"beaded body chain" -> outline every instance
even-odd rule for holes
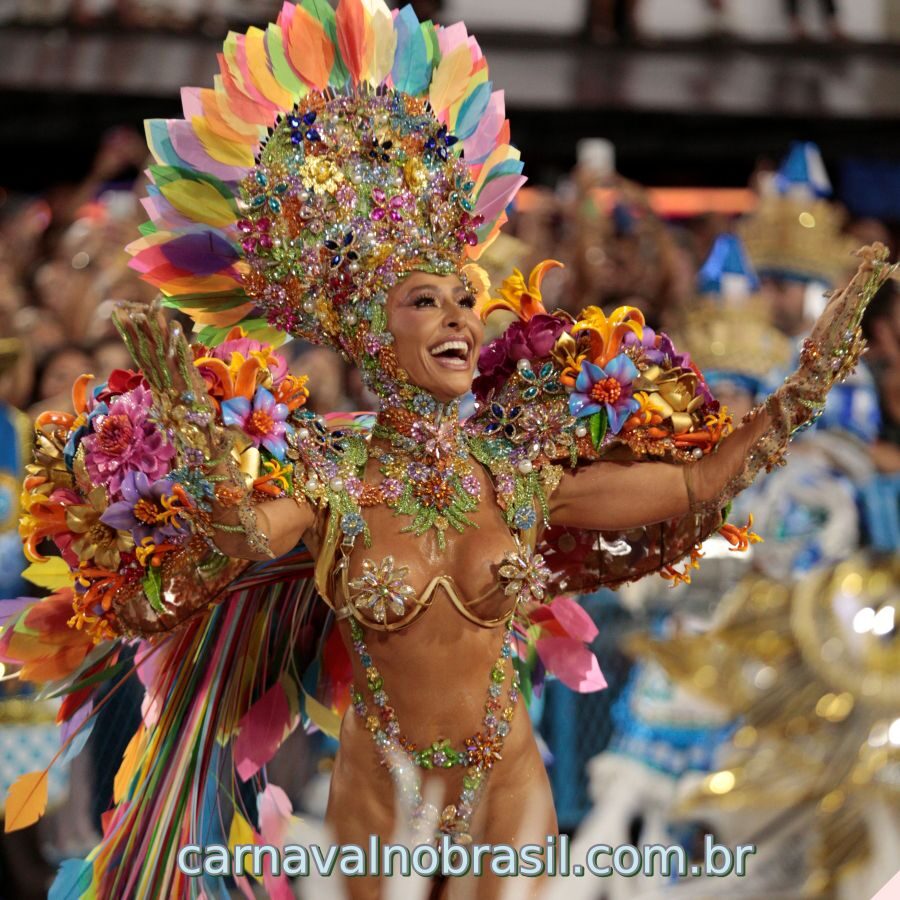
[[[355,712],[372,736],[382,764],[392,773],[408,803],[413,822],[429,822],[438,811],[427,809],[423,802],[418,780],[409,769],[408,763],[425,770],[460,767],[465,769],[462,788],[457,802],[446,805],[439,815],[437,836],[448,834],[457,842],[471,842],[471,819],[495,762],[501,759],[504,742],[509,733],[520,693],[519,677],[513,662],[515,621],[521,605],[546,599],[546,586],[550,573],[539,554],[535,554],[516,537],[516,549],[506,553],[499,570],[505,594],[515,599],[505,626],[499,654],[491,669],[481,728],[455,747],[443,735],[424,747],[419,747],[404,735],[380,673],[368,649],[362,625],[354,617],[350,622],[352,645],[365,672],[365,686],[371,698],[371,708],[360,686],[352,687],[351,698]],[[367,601],[377,596],[384,605],[399,602],[400,612],[411,592],[404,583],[405,569],[394,569],[392,558],[387,558],[380,567],[368,560],[364,561],[364,574],[350,585],[355,588],[365,587]],[[504,701],[504,682],[507,686]]]
[[[515,616],[524,603],[544,600],[550,573],[539,554],[534,554],[518,535],[535,523],[534,496],[544,494],[539,480],[497,464],[460,425],[458,403],[440,405],[428,394],[418,393],[405,403],[384,406],[372,434],[390,442],[390,449],[356,443],[347,455],[354,470],[336,473],[327,485],[341,511],[341,552],[346,560],[360,534],[369,545],[369,533],[359,510],[380,503],[412,521],[400,530],[422,535],[434,528],[440,549],[446,546],[445,532],[449,526],[460,532],[469,526],[477,527],[467,514],[477,509],[482,487],[475,471],[475,459],[487,464],[497,478],[499,502],[516,537],[516,549],[505,554],[499,572],[505,594],[514,600],[505,625],[498,655],[490,670],[483,718],[479,729],[457,745],[441,735],[421,748],[410,741],[401,728],[382,677],[368,649],[363,626],[355,617],[350,619],[351,644],[365,673],[365,687],[353,686],[351,697],[355,712],[372,736],[381,762],[390,771],[408,805],[413,824],[438,820],[438,834],[449,834],[458,842],[470,842],[471,818],[510,730],[521,688],[513,661]],[[403,616],[415,593],[406,582],[407,568],[396,566],[390,555],[380,562],[364,559],[361,575],[346,585],[355,593],[343,601],[371,615],[375,622],[384,623],[389,612]],[[425,808],[415,770],[464,768],[462,787],[458,799],[440,810]],[[362,481],[368,455],[378,460],[383,480],[375,486]],[[530,516],[508,508],[513,499],[533,510]]]

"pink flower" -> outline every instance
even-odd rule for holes
[[[175,455],[175,450],[158,426],[147,418],[153,402],[151,392],[142,384],[114,400],[106,414],[95,416],[92,421],[93,433],[84,437],[82,442],[86,450],[85,463],[88,473],[95,484],[106,484],[111,495],[119,493],[123,479],[130,472],[143,472],[151,482],[160,478],[169,472],[169,463]]]

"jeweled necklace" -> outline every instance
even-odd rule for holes
[[[481,494],[481,487],[459,418],[459,401],[442,404],[425,392],[415,391],[409,399],[384,404],[374,427],[373,436],[390,442],[390,450],[374,445],[369,448],[370,455],[380,463],[379,469],[384,479],[374,494],[398,515],[411,516],[412,522],[400,531],[422,535],[435,528],[439,549],[444,550],[446,543],[445,532],[449,526],[461,533],[468,526],[478,527],[467,515],[477,509]]]

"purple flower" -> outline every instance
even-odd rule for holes
[[[161,479],[151,483],[143,472],[129,472],[121,482],[122,500],[110,505],[100,518],[101,522],[116,530],[132,532],[136,546],[146,538],[150,537],[155,545],[188,534],[178,515],[178,509],[174,504],[173,488],[175,483],[168,479]]]
[[[661,365],[665,360],[666,355],[665,351],[657,347],[657,335],[651,327],[644,325],[640,339],[632,330],[626,333],[623,340],[623,347],[628,348],[640,347],[642,351],[642,356],[650,363]],[[667,336],[660,334],[660,340],[664,337],[668,340]]]
[[[93,433],[82,438],[85,449],[85,465],[93,484],[107,484],[110,494],[115,495],[119,492],[124,479],[129,472],[140,472],[153,482],[168,473],[170,460],[175,456],[175,448],[169,444],[160,428],[148,418],[153,403],[152,394],[145,386],[140,385],[114,400],[105,414],[98,411],[92,418]]]
[[[266,388],[258,387],[251,402],[244,397],[235,397],[221,403],[222,419],[226,425],[240,427],[256,448],[262,446],[278,459],[283,462],[287,448],[285,437],[289,428],[285,421],[289,414],[288,406],[276,403],[272,394]]]
[[[664,333],[659,334],[660,339],[659,348],[671,362],[672,367],[694,368],[689,353],[679,353],[668,335]]]
[[[582,362],[581,369],[576,379],[575,390],[569,397],[570,413],[577,418],[588,417],[605,409],[607,415],[609,432],[617,435],[628,416],[639,409],[639,404],[632,396],[632,383],[639,373],[631,359],[622,353],[608,363],[605,369],[586,360]]]

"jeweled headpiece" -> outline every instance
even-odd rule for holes
[[[419,21],[409,6],[393,16],[382,0],[342,0],[334,12],[328,3],[306,0],[300,5],[285,4],[276,24],[227,38],[214,90],[184,90],[185,120],[148,122],[147,133],[156,164],[149,169],[152,183],[146,205],[151,217],[143,239],[131,245],[134,268],[201,326],[200,341],[216,345],[236,323],[252,333],[272,329],[335,347],[360,365],[376,390],[397,375],[384,354],[391,341],[384,310],[387,289],[412,270],[459,275],[498,233],[510,201],[524,181],[519,153],[510,146],[502,92],[492,91],[485,58],[462,24],[444,28]]]

